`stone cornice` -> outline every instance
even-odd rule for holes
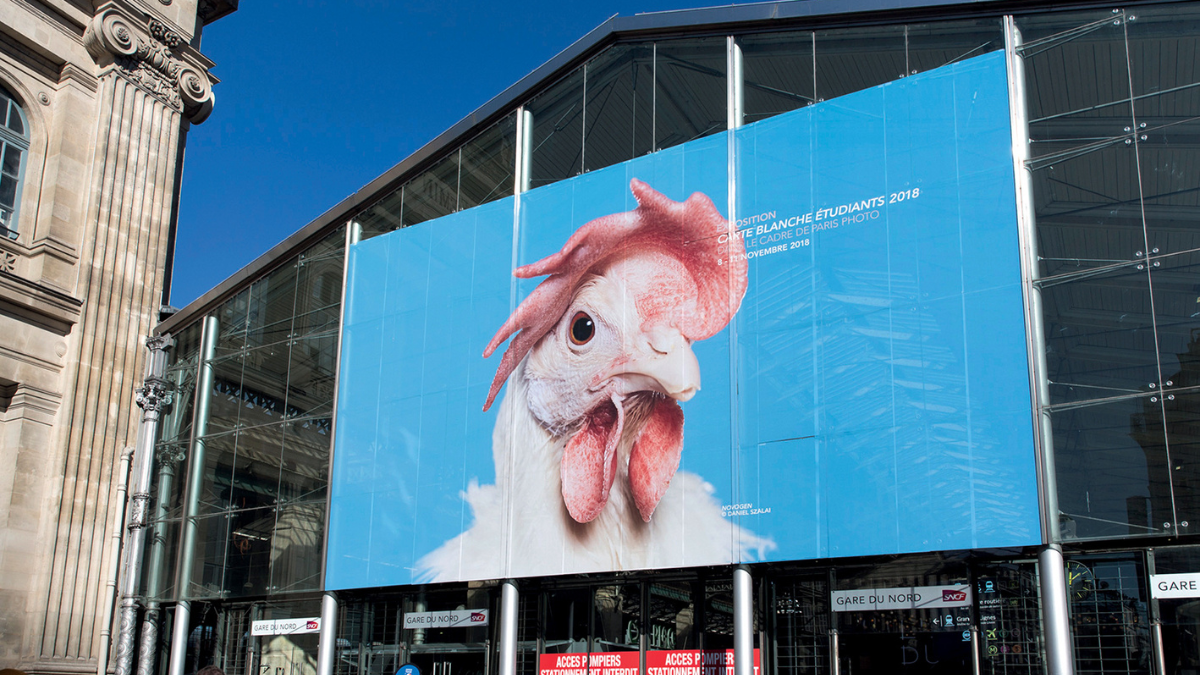
[[[180,112],[193,123],[201,123],[211,111],[214,101],[212,85],[215,81],[207,72],[213,63],[188,45],[182,36],[166,24],[155,19],[139,18],[115,3],[109,2],[98,11],[84,34],[84,46],[102,68],[111,70],[168,106]]]
[[[0,272],[0,308],[5,308],[11,313],[22,316],[55,332],[65,335],[73,324],[78,322],[82,307],[82,301],[67,294],[8,272]]]

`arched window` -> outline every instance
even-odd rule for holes
[[[17,214],[24,160],[29,147],[28,125],[22,110],[10,92],[0,86],[0,235],[15,239],[17,235]]]

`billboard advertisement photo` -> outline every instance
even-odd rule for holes
[[[354,244],[349,254],[337,408],[326,585],[329,589],[1035,544],[1040,538],[1004,56],[997,51],[798,110]]]

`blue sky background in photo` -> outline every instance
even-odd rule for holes
[[[355,0],[339,2],[242,2],[238,11],[210,25],[203,34],[201,51],[216,62],[216,104],[211,117],[188,133],[171,297],[171,304],[181,308],[393,166],[613,15],[705,6],[704,0],[616,0],[604,3],[533,0],[519,3],[473,2],[450,3]]]

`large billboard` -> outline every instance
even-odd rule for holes
[[[1002,53],[991,53],[782,115],[356,244],[350,250],[337,413],[326,587],[336,589],[445,581],[1027,545],[1040,539],[1005,67]]]

